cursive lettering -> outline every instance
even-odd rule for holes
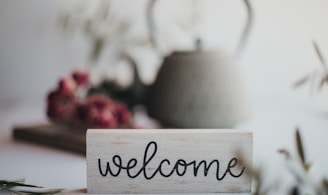
[[[211,169],[214,169],[216,178],[219,181],[223,180],[227,175],[229,175],[236,178],[242,176],[245,170],[245,166],[238,172],[238,170],[233,171],[233,168],[238,165],[238,159],[235,157],[231,158],[225,170],[221,176],[220,173],[220,164],[219,160],[215,159],[209,162],[202,160],[198,162],[195,160],[188,162],[183,159],[178,159],[174,164],[174,166],[171,166],[171,161],[168,159],[163,159],[159,164],[152,174],[147,168],[156,155],[158,147],[156,141],[151,141],[146,146],[142,162],[142,166],[139,170],[135,170],[138,163],[138,161],[136,158],[132,158],[126,163],[125,167],[122,162],[122,158],[118,155],[114,155],[112,158],[112,167],[109,161],[108,163],[107,161],[104,172],[102,168],[101,158],[98,159],[98,166],[100,175],[106,177],[109,173],[113,178],[119,176],[122,170],[126,170],[127,176],[130,178],[136,178],[140,175],[143,175],[145,179],[149,180],[153,178],[158,174],[164,177],[171,177],[174,173],[179,176],[184,176],[189,168],[187,167],[192,167],[194,177],[198,177],[199,170],[203,170],[203,175],[207,177]],[[172,167],[170,172],[163,172],[163,167]],[[133,175],[132,171],[134,170],[136,171]]]

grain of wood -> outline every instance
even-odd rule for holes
[[[124,130],[88,130],[87,135],[87,192],[93,194],[139,194],[182,193],[207,193],[230,192],[251,192],[251,176],[243,163],[252,164],[252,133],[248,131],[231,129],[227,130],[209,129],[178,129],[130,130],[126,129]],[[243,162],[235,155],[239,153],[244,155]],[[107,172],[107,163],[113,173]],[[204,166],[205,160],[207,164],[207,175],[205,174],[206,166]]]

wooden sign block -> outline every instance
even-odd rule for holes
[[[181,193],[207,193],[230,192],[251,192],[251,175],[245,165],[252,165],[252,133],[241,130],[233,130],[183,129],[151,130],[137,130],[87,130],[87,192],[94,194],[127,194],[132,193],[136,194]],[[237,157],[237,153],[242,154],[244,158],[242,160]]]

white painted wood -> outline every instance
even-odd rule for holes
[[[94,194],[120,194],[139,193],[143,194],[174,193],[206,193],[229,192],[251,192],[251,175],[246,172],[245,164],[252,165],[252,133],[247,131],[230,129],[229,130],[199,129],[171,129],[161,130],[157,129],[149,130],[87,130],[87,192]],[[212,162],[208,169],[208,174],[204,177],[204,162],[200,163],[203,159],[208,165]],[[105,176],[107,163],[109,164],[113,175],[109,173]],[[236,155],[237,152],[244,156],[243,162]],[[217,166],[217,162],[219,162],[219,166],[218,179],[216,174]],[[119,169],[118,166],[123,167],[119,174],[115,175]],[[157,171],[157,173],[151,179],[150,177]],[[173,168],[178,166],[178,171]],[[172,172],[171,176],[167,177],[170,172]],[[134,168],[127,170],[129,166]]]

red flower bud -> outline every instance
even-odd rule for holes
[[[78,105],[77,105],[75,113],[76,119],[78,122],[86,126],[93,128],[117,128],[118,123],[116,118],[115,117],[114,112],[115,114],[115,104],[111,100],[104,96],[100,95],[91,95],[93,96],[89,96],[85,103]]]
[[[58,89],[59,89],[61,93],[66,94],[74,94],[76,90],[77,87],[75,82],[72,78],[68,77],[62,77],[59,82]]]
[[[87,101],[87,105],[92,108],[94,108],[98,110],[102,110],[109,109],[114,110],[115,108],[114,102],[112,101],[108,98],[102,95],[96,94],[88,97]]]
[[[75,107],[75,99],[74,95],[70,94],[63,93],[63,92],[59,90],[51,91],[48,95],[47,114],[48,118],[53,121],[58,122],[63,122],[71,120]]]
[[[89,73],[87,71],[81,70],[76,70],[72,73],[72,77],[75,81],[78,86],[82,86],[84,87],[88,86],[90,81],[89,77]]]
[[[120,103],[116,103],[116,116],[117,120],[121,127],[122,126],[128,126],[130,124],[131,120],[131,115],[128,109],[125,105]]]
[[[98,111],[100,110],[94,110],[90,112],[89,119],[89,124],[94,128],[117,128],[117,121],[112,112],[108,110]]]
[[[77,104],[75,110],[74,116],[75,118],[75,122],[80,125],[87,125],[88,116],[89,114],[89,110],[88,106],[84,103],[82,104]]]

